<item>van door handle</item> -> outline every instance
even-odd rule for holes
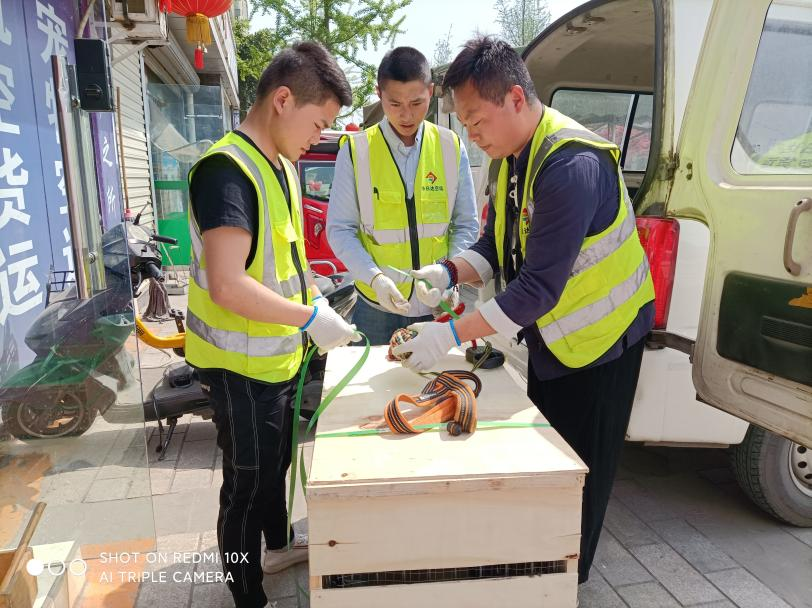
[[[796,203],[790,214],[785,239],[783,257],[785,269],[792,275],[798,277],[801,273],[801,265],[794,260],[792,256],[792,251],[797,224],[799,216],[804,212],[812,210],[812,198],[804,198]]]

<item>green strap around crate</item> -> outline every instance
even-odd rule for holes
[[[552,426],[548,423],[533,423],[501,421],[477,421],[476,430],[488,430],[510,428],[549,428]],[[392,433],[388,428],[380,428],[378,429],[365,429],[357,431],[318,433],[315,438],[356,437],[378,435]],[[431,424],[413,425],[417,429],[421,429],[427,431],[438,431],[446,427],[448,423],[435,423]]]
[[[305,355],[299,377],[295,396],[292,428],[291,449],[291,476],[288,500],[287,530],[290,535],[294,498],[298,471],[303,492],[306,496],[306,489],[307,477],[304,463],[303,446],[299,447],[299,422],[304,382],[310,362],[318,348],[312,346]],[[370,351],[370,343],[366,336],[359,332],[365,343],[363,352],[356,363],[342,379],[330,391],[323,399],[311,418],[304,435],[306,435],[311,431],[319,417],[324,411],[357,374],[368,358]]]
[[[433,287],[431,283],[425,279],[417,279],[411,275],[391,265],[387,267],[404,276],[411,278],[412,281],[418,281],[426,285],[431,290]],[[441,309],[455,320],[459,320],[460,318],[452,308],[448,304],[446,301],[441,299],[439,305]]]
[[[307,476],[304,461],[303,446],[299,447],[299,424],[304,382],[310,362],[318,348],[312,346],[305,355],[300,372],[295,395],[291,443],[291,476],[288,500],[287,531],[290,536],[291,522],[297,478],[297,470],[303,492],[306,496]],[[345,376],[330,391],[323,399],[311,418],[305,432],[305,436],[312,430],[319,417],[338,395],[354,378],[366,362],[371,349],[369,339],[361,332],[364,342],[364,350],[358,360]],[[476,429],[481,430],[512,428],[550,428],[550,423],[532,423],[501,421],[478,421]],[[325,433],[317,434],[316,438],[354,437],[385,434],[391,432],[387,429],[367,429],[356,431]],[[428,431],[434,431],[445,428],[444,424],[435,424],[417,425],[416,428]],[[473,371],[479,366],[474,364]]]

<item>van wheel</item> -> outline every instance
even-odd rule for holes
[[[791,525],[802,527],[812,527],[812,450],[751,424],[742,443],[731,449],[731,464],[739,485],[755,504],[766,512]]]

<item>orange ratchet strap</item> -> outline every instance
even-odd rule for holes
[[[387,404],[384,413],[384,418],[390,430],[397,434],[421,434],[424,430],[414,426],[448,421],[447,429],[450,435],[457,436],[463,432],[472,433],[477,426],[476,398],[480,393],[482,385],[480,379],[472,372],[460,370],[449,370],[440,374],[429,382],[418,395],[399,394]],[[400,409],[401,402],[421,408],[432,408],[411,420],[407,420]],[[473,383],[472,389],[467,382]]]

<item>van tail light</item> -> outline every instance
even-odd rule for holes
[[[636,222],[640,240],[649,261],[655,293],[655,316],[654,329],[665,329],[667,325],[675,276],[679,237],[679,224],[677,220],[668,218],[646,217],[637,217]],[[488,204],[483,205],[480,227],[480,237],[484,229],[488,214]]]
[[[674,219],[651,217],[638,217],[636,220],[639,237],[649,261],[655,292],[655,316],[654,329],[666,329],[675,275],[679,237],[679,222]]]
[[[481,237],[484,231],[487,220],[488,214],[489,204],[487,201],[483,206],[480,221],[480,225],[479,236]]]

